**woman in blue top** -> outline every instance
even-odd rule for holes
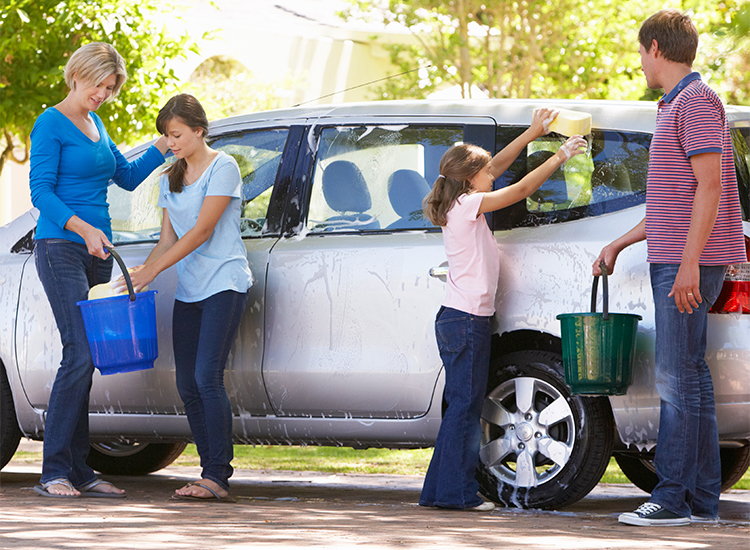
[[[110,44],[92,43],[82,47],[72,55],[64,70],[65,81],[71,90],[62,102],[44,111],[37,119],[31,134],[30,183],[32,203],[40,211],[35,236],[35,258],[37,271],[51,306],[63,343],[63,356],[51,391],[45,423],[41,485],[34,488],[40,495],[56,497],[107,496],[123,497],[125,492],[99,479],[86,463],[89,450],[88,406],[94,368],[80,312],[75,303],[87,299],[88,288],[111,279],[112,260],[103,247],[111,247],[111,226],[106,195],[110,179],[127,190],[134,190],[148,174],[163,163],[167,142],[162,138],[135,162],[128,163],[109,137],[96,111],[102,103],[115,99],[127,76],[123,59]]]
[[[162,271],[177,263],[178,278],[173,315],[173,342],[177,384],[201,461],[203,479],[176,490],[175,499],[223,499],[228,497],[229,479],[233,472],[230,463],[233,457],[231,406],[223,383],[223,372],[243,314],[252,280],[240,229],[242,180],[236,161],[228,154],[211,149],[206,142],[208,123],[205,112],[195,97],[182,93],[170,99],[158,114],[156,125],[177,160],[166,169],[160,180],[159,206],[163,208],[162,226],[159,241],[143,265],[134,268],[130,278],[136,290],[144,288]],[[119,288],[123,290],[124,282],[119,278]]]

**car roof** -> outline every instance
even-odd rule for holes
[[[560,108],[589,112],[592,116],[593,128],[633,131],[654,132],[657,103],[644,101],[518,99],[493,99],[488,100],[416,100],[382,101],[307,106],[260,112],[226,118],[211,123],[211,131],[219,133],[233,127],[284,120],[316,120],[322,124],[327,119],[337,119],[337,122],[350,118],[366,123],[368,119],[377,119],[381,122],[385,119],[399,117],[417,118],[490,117],[499,124],[516,125],[529,125],[531,114],[537,107]],[[750,107],[726,106],[730,120],[746,120],[750,125]]]

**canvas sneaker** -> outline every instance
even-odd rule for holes
[[[638,526],[675,526],[688,525],[692,522],[690,517],[682,517],[664,508],[658,504],[647,502],[638,507],[634,512],[629,512],[621,514],[618,519],[621,523]]]
[[[484,512],[494,510],[495,506],[494,502],[486,501],[481,504],[477,506],[465,509],[465,510],[469,511]]]

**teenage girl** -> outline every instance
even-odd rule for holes
[[[439,351],[445,370],[445,397],[447,405],[420,498],[420,505],[425,506],[480,511],[493,510],[494,504],[483,500],[474,474],[478,464],[481,433],[479,421],[486,390],[490,358],[491,318],[495,311],[494,301],[499,277],[499,256],[497,244],[482,214],[506,207],[530,196],[568,159],[585,151],[587,143],[580,135],[569,138],[554,155],[515,184],[493,192],[493,180],[507,169],[529,142],[549,132],[549,124],[558,114],[553,110],[541,109],[534,114],[531,127],[494,157],[482,148],[468,144],[457,144],[448,149],[440,161],[438,178],[423,204],[425,216],[442,229],[449,269],[446,297],[437,315],[435,328]]]
[[[177,385],[201,461],[202,478],[176,490],[174,498],[191,499],[222,499],[228,497],[229,477],[233,474],[232,413],[223,380],[223,372],[243,314],[252,277],[240,231],[241,175],[236,161],[228,154],[211,149],[206,142],[208,123],[205,112],[195,97],[182,93],[170,99],[160,111],[155,125],[177,159],[161,176],[158,205],[164,209],[160,239],[143,266],[134,268],[131,278],[136,291],[146,286],[162,271],[177,263],[178,278],[173,314],[173,342]],[[119,289],[125,284],[120,278]]]

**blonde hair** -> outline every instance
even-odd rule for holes
[[[447,225],[447,214],[457,199],[463,194],[472,192],[472,187],[469,180],[478,174],[491,160],[491,154],[479,146],[461,143],[454,145],[447,150],[442,157],[439,166],[440,175],[435,182],[431,191],[423,200],[423,213],[434,225],[443,226]]]
[[[106,101],[111,101],[116,97],[127,78],[127,74],[124,59],[111,44],[95,42],[84,45],[74,52],[64,68],[64,74],[65,82],[71,90],[75,91],[75,79],[87,86],[95,86],[112,74],[116,75],[116,83],[111,95]]]

